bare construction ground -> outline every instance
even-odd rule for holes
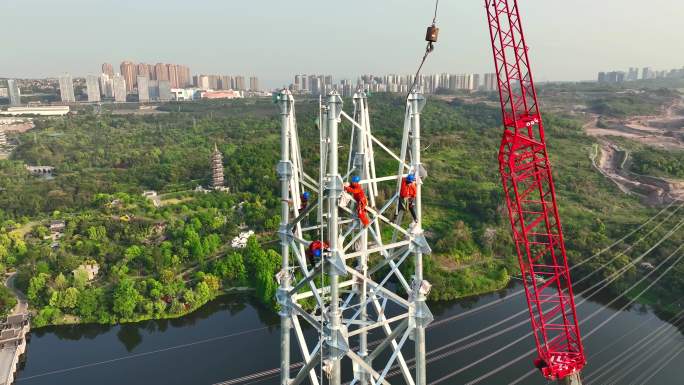
[[[598,145],[591,157],[595,167],[604,175],[613,181],[624,192],[641,196],[647,204],[669,203],[673,200],[684,200],[684,181],[668,179],[636,174],[624,168],[630,153],[621,149],[612,141],[610,137],[624,137],[649,146],[670,150],[684,150],[684,118],[681,114],[684,103],[679,100],[663,110],[663,114],[659,116],[640,116],[631,118],[625,121],[613,120],[602,120],[599,128],[600,117],[594,116],[590,122],[585,125],[585,130],[588,135],[598,138]]]

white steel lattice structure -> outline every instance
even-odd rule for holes
[[[282,90],[277,99],[281,114],[281,159],[277,168],[282,190],[281,225],[279,231],[282,250],[282,268],[277,277],[279,284],[277,299],[281,309],[281,385],[297,385],[301,383],[340,385],[342,381],[351,381],[352,385],[388,384],[387,375],[391,367],[398,365],[402,375],[394,382],[412,385],[425,385],[425,327],[434,319],[424,301],[431,285],[423,279],[422,258],[431,251],[423,234],[421,216],[421,185],[427,175],[420,162],[420,114],[426,99],[419,93],[412,93],[407,100],[401,147],[397,154],[371,134],[367,95],[360,91],[353,96],[354,111],[351,116],[344,112],[342,98],[334,91],[329,94],[325,103],[319,103],[319,169],[306,171],[303,166],[296,125],[294,99],[288,90]],[[401,179],[410,174],[416,178],[415,219],[405,218],[399,206]],[[344,190],[352,176],[358,176],[368,202],[367,212],[370,223],[365,227],[357,215],[356,203]],[[341,171],[339,132],[342,121],[348,122],[350,140],[346,169]],[[381,150],[384,162],[396,162],[397,174],[381,175],[376,174],[374,148]],[[320,260],[316,261],[307,250],[314,240],[325,242]],[[305,364],[293,366],[289,357],[295,344]],[[302,203],[303,191],[311,192],[316,197]],[[296,343],[289,341],[293,330]]]

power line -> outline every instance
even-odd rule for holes
[[[22,376],[17,381],[25,380],[42,377],[50,375],[59,374],[85,368],[122,361],[135,358],[138,358],[155,354],[179,349],[193,346],[216,341],[247,334],[254,332],[268,329],[268,327],[262,327],[242,331],[220,336],[183,344],[141,353],[134,354],[106,360],[80,365],[68,368],[60,369],[29,376]]]
[[[653,250],[661,243],[677,231],[684,224],[684,220],[683,220],[664,237],[660,240],[652,247],[625,267],[628,267],[635,264]],[[613,277],[600,288],[593,292],[577,304],[579,306],[595,295],[618,277],[618,276],[623,274],[626,270],[625,268],[624,270],[616,272],[614,277]],[[472,363],[455,371],[450,374],[445,376],[430,384],[433,385],[449,378],[473,366]],[[670,269],[676,265],[675,263],[663,272],[654,283],[650,285],[628,303],[629,304],[633,303],[641,295],[666,274],[670,271]],[[624,296],[624,294],[629,292],[643,281],[642,279],[623,292],[618,298]],[[459,348],[441,355],[435,359],[440,359],[462,350]],[[587,337],[597,331],[608,322],[604,322],[587,334]],[[481,376],[480,380],[488,377],[501,370],[503,368],[500,368],[495,371],[482,376]],[[523,323],[519,323],[517,326],[515,325],[506,329],[506,331],[522,326]],[[506,345],[506,349],[523,340],[520,339],[511,344]],[[595,285],[579,294],[582,295],[593,289],[596,285]],[[680,246],[675,252],[670,255],[667,259],[671,258],[683,246]],[[589,317],[584,320],[586,321],[599,313],[595,312]],[[505,367],[511,366],[513,362],[509,362]],[[615,314],[619,314],[618,310],[609,320],[614,318]],[[528,354],[534,353],[534,349],[527,353]],[[476,363],[482,362],[482,359],[478,359]],[[662,266],[665,261],[659,265],[658,268]],[[428,363],[434,361],[429,358]],[[678,262],[684,256],[680,256]],[[621,312],[627,305],[620,310]],[[494,333],[497,335],[501,333]],[[557,319],[560,316],[556,316]],[[490,357],[491,355],[485,356]]]
[[[684,347],[680,348],[677,352],[673,354],[666,360],[647,377],[640,383],[645,384],[646,384],[663,369],[683,352],[684,352]]]

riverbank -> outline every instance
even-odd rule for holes
[[[177,319],[187,316],[203,308],[204,306],[222,296],[248,293],[254,291],[254,288],[244,287],[230,287],[232,288],[223,289],[210,297],[206,300],[191,307],[183,307],[181,312],[177,313],[153,314],[142,314],[135,317],[112,320],[112,322],[92,322],[94,321],[82,322],[80,317],[68,314],[64,314],[48,323],[41,324],[33,329],[37,329],[54,326],[93,324],[102,325],[121,325],[149,321]],[[36,314],[36,309],[30,309],[31,314]]]

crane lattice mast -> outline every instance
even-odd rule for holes
[[[581,384],[580,373],[586,361],[580,334],[551,168],[546,146],[543,123],[541,117],[518,7],[517,0],[485,0],[503,118],[504,132],[498,157],[505,196],[526,294],[538,356],[535,364],[547,379],[561,381],[567,384]]]

